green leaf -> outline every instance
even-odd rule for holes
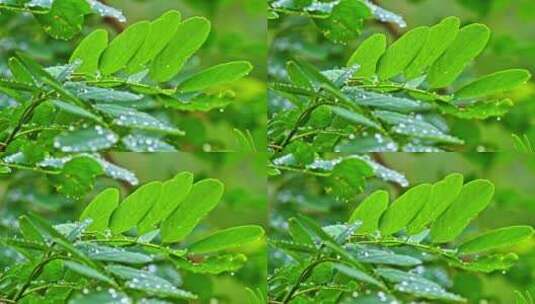
[[[397,283],[394,287],[397,291],[432,300],[446,300],[458,302],[465,302],[467,301],[458,295],[447,292],[442,286],[416,274],[411,273],[389,268],[380,268],[376,270],[380,276],[393,283]]]
[[[380,229],[383,235],[390,235],[400,231],[409,224],[423,207],[425,203],[427,203],[431,193],[432,184],[422,184],[408,190],[395,200],[386,211],[382,217],[380,223]]]
[[[112,40],[108,47],[104,52],[100,61],[100,70],[103,75],[110,75],[126,67],[126,66],[142,45],[149,33],[150,27],[150,23],[147,21],[142,21],[128,27],[127,29]]]
[[[186,236],[190,234],[197,225],[201,219],[205,217],[208,213],[216,207],[223,195],[224,187],[220,181],[213,179],[205,179],[194,184],[189,194],[173,213],[162,223],[161,228],[162,241],[168,243],[182,241]]]
[[[167,12],[150,24],[150,30],[144,42],[133,58],[132,58],[128,64],[127,71],[130,73],[134,73],[143,70],[144,66],[158,55],[168,44],[175,34],[181,21],[181,12],[174,10],[172,10]]]
[[[294,241],[298,243],[313,245],[313,240],[308,233],[303,225],[295,218],[290,218],[288,221],[288,232]]]
[[[507,253],[509,254],[487,255],[476,259],[469,262],[459,263],[453,265],[468,271],[476,272],[491,273],[495,271],[503,271],[507,270],[513,266],[518,262],[519,258],[516,254],[512,253]]]
[[[74,115],[77,116],[90,119],[100,123],[102,123],[102,119],[94,114],[76,105],[58,100],[53,100],[52,103],[58,108],[66,112]]]
[[[463,99],[475,98],[493,94],[499,93],[513,89],[518,86],[526,83],[531,77],[529,70],[519,69],[511,69],[508,70],[497,72],[483,77],[459,89],[455,94],[456,98]]]
[[[345,247],[359,262],[363,263],[374,264],[389,265],[406,267],[415,266],[422,264],[422,261],[418,259],[411,256],[405,255],[397,254],[391,251],[383,250],[382,249],[370,248],[355,244],[350,244]]]
[[[183,201],[191,191],[193,184],[193,174],[189,172],[182,172],[177,175],[171,180],[164,182],[162,188],[160,196],[154,205],[143,219],[138,226],[141,234],[148,232],[156,228],[156,225],[168,217]]]
[[[85,265],[72,261],[64,261],[64,265],[71,270],[81,275],[94,279],[107,283],[114,286],[116,285],[113,279],[110,277],[89,266]]]
[[[115,133],[108,129],[103,128],[99,126],[91,127],[90,128],[64,132],[54,138],[54,148],[61,150],[61,151],[70,153],[75,152],[94,152],[111,148],[116,144],[119,138]]]
[[[352,76],[357,77],[370,77],[375,75],[377,64],[379,60],[386,50],[387,42],[386,36],[383,34],[374,34],[361,43],[357,50],[353,53],[347,64],[348,67],[353,66],[357,64],[360,66],[357,72]]]
[[[98,69],[100,57],[108,45],[108,32],[101,29],[97,29],[90,34],[81,41],[71,56],[69,62],[72,63],[80,59],[82,63],[76,70],[78,73],[95,74]]]
[[[456,200],[450,206],[433,224],[431,230],[431,237],[433,242],[438,243],[445,243],[454,240],[468,225],[471,221],[475,217],[488,206],[494,193],[494,186],[489,180],[476,180],[465,184]]]
[[[337,199],[346,200],[350,199],[363,190],[366,183],[367,178],[373,175],[373,171],[369,164],[362,160],[357,158],[349,158],[343,160],[332,169],[331,174],[326,180],[326,191]]]
[[[81,157],[76,157],[66,163],[65,163],[59,175],[48,176],[53,182],[57,191],[71,198],[79,198],[92,189],[94,185],[95,177],[103,173],[101,165],[93,158],[86,156],[79,156]]]
[[[490,30],[486,25],[476,23],[463,27],[459,32],[456,38],[452,44],[438,60],[432,65],[428,75],[427,81],[432,88],[439,88],[446,87],[453,83],[462,72],[467,64],[480,54],[486,46],[490,37]]]
[[[177,288],[170,282],[148,271],[144,271],[129,267],[117,265],[110,265],[105,268],[112,273],[123,279],[127,280],[126,285],[127,288],[137,290],[161,297],[170,297],[178,299],[186,299],[193,300],[197,298],[195,295],[190,292]]]
[[[165,122],[161,121],[154,117],[144,112],[141,112],[134,109],[116,105],[114,104],[97,104],[94,108],[114,118],[113,123],[118,126],[157,132],[166,133],[179,136],[184,134],[184,132],[171,126]]]
[[[382,215],[387,208],[389,203],[389,194],[387,191],[379,190],[371,194],[359,204],[352,214],[349,220],[350,224],[361,220],[362,224],[357,231],[364,234],[368,233],[372,233],[378,230],[379,222]]]
[[[232,248],[236,248],[259,239],[264,235],[264,231],[262,227],[255,225],[250,225],[248,226],[244,226],[234,227],[219,231],[209,236],[194,243],[189,246],[189,252],[196,254],[203,254]]]
[[[402,73],[405,69],[414,59],[418,54],[426,42],[429,32],[429,27],[423,26],[425,27],[418,27],[406,33],[389,47],[379,62],[377,73],[380,79],[385,80],[390,79]]]
[[[512,226],[498,229],[487,232],[462,244],[459,248],[459,254],[470,254],[477,253],[499,248],[512,246],[520,242],[533,236],[535,230],[530,226]]]
[[[407,232],[410,234],[417,234],[424,230],[426,226],[434,221],[450,206],[460,193],[463,186],[464,177],[460,174],[455,173],[449,175],[442,180],[432,185],[432,187],[429,201],[425,204],[414,220],[407,226]]]
[[[347,276],[356,280],[360,282],[362,282],[376,286],[380,288],[384,288],[384,286],[381,282],[369,275],[355,268],[347,266],[347,265],[337,263],[333,263],[333,268],[337,270]]]
[[[202,71],[187,78],[178,86],[178,90],[185,93],[203,90],[210,87],[228,83],[235,81],[248,75],[253,68],[249,62],[245,61],[236,61],[215,66]]]
[[[341,0],[336,4],[327,18],[318,18],[314,19],[315,22],[325,36],[335,43],[346,43],[355,39],[359,36],[363,26],[363,21],[371,15],[370,9],[368,7],[364,2],[357,0]]]
[[[382,130],[382,127],[377,123],[371,120],[363,115],[347,109],[341,107],[335,106],[331,106],[330,108],[332,109],[335,114],[345,119],[350,122],[354,123],[357,125],[361,125],[365,126],[370,127],[377,130]]]
[[[453,42],[457,36],[459,31],[460,21],[459,17],[447,17],[438,24],[430,28],[428,39],[423,47],[416,57],[405,70],[405,77],[408,79],[413,79],[419,76],[440,57]]]
[[[91,12],[89,4],[84,0],[63,0],[59,1],[53,1],[51,9],[47,14],[36,14],[35,16],[46,32],[54,38],[68,40],[81,31],[83,24],[85,15],[89,14]]]
[[[85,208],[80,217],[80,221],[91,219],[92,221],[91,225],[87,229],[88,232],[103,232],[107,229],[109,225],[109,221],[112,214],[119,204],[120,194],[117,188],[108,188],[97,195],[86,208]]]
[[[88,242],[77,245],[77,247],[82,251],[91,259],[96,261],[113,262],[127,264],[146,264],[152,262],[153,258],[145,254],[124,249],[125,248],[120,248],[97,245]]]
[[[121,202],[116,210],[112,214],[109,227],[115,235],[117,234],[125,232],[136,226],[156,203],[161,195],[162,187],[162,182],[151,182],[140,187]]]
[[[217,254],[217,255],[206,257],[202,262],[198,263],[190,262],[189,260],[180,258],[174,259],[173,260],[180,268],[188,271],[193,273],[206,274],[220,274],[226,272],[234,272],[238,270],[244,266],[247,261],[247,257],[242,254]]]
[[[20,217],[18,222],[20,230],[25,240],[29,240],[34,241],[40,243],[44,243],[44,240],[39,230],[35,225],[27,216],[24,215]]]
[[[211,27],[210,23],[207,19],[200,17],[195,17],[186,20],[179,25],[175,34],[167,46],[157,55],[152,64],[150,71],[150,76],[154,81],[163,82],[170,80],[177,74],[178,74],[186,62],[204,43],[208,37]]]

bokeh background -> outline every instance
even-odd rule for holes
[[[219,229],[240,225],[255,224],[267,227],[267,201],[266,196],[267,186],[266,169],[267,155],[260,153],[253,154],[229,153],[111,153],[107,158],[136,174],[141,184],[149,181],[170,179],[180,172],[185,171],[193,172],[196,180],[210,177],[220,179],[225,185],[225,193],[218,207],[207,216],[188,239],[192,241]],[[0,177],[0,236],[12,235],[16,230],[15,220],[19,215],[34,212],[46,218],[52,223],[60,223],[71,222],[77,219],[82,211],[97,193],[108,187],[118,187],[122,190],[123,198],[136,187],[104,177],[98,177],[93,191],[79,200],[68,199],[55,193],[52,182],[43,174],[26,171]],[[209,303],[210,299],[219,299],[219,303],[246,303],[246,288],[265,288],[267,271],[265,242],[256,242],[244,248],[244,252],[249,258],[246,266],[234,274],[224,274],[210,277],[192,275],[184,278],[185,288],[199,294],[203,303]],[[12,260],[8,252],[0,249],[0,267],[7,267]]]
[[[71,53],[82,38],[97,28],[104,28],[110,31],[112,37],[129,25],[142,20],[152,20],[172,9],[181,11],[183,19],[195,16],[204,16],[212,22],[212,32],[206,44],[188,63],[183,72],[196,71],[217,64],[235,60],[248,60],[255,66],[251,76],[234,83],[231,88],[235,93],[236,97],[232,105],[221,111],[191,114],[175,111],[165,111],[159,115],[170,120],[189,134],[178,142],[181,151],[220,151],[237,150],[237,145],[233,129],[248,130],[252,133],[259,151],[265,151],[266,143],[266,89],[265,85],[267,57],[266,24],[266,2],[262,0],[103,0],[102,2],[122,11],[127,19],[127,23],[120,23],[113,19],[102,18],[93,14],[86,17],[86,21],[81,34],[70,41],[55,40],[46,35],[33,16],[18,13],[4,12],[0,15],[0,76],[7,72],[7,59],[17,50],[23,50],[46,66],[66,63]],[[0,99],[0,108],[5,106]]]
[[[535,225],[535,159],[535,154],[505,153],[384,153],[371,155],[374,160],[404,175],[412,186],[422,183],[433,183],[444,178],[448,174],[457,172],[463,174],[466,181],[477,179],[487,179],[495,184],[496,192],[490,205],[469,227],[460,239],[469,238],[484,231],[510,225]],[[394,199],[408,189],[397,184],[374,178],[368,179],[362,193],[346,202],[339,200],[327,192],[321,178],[298,172],[285,172],[281,175],[269,179],[269,201],[271,208],[270,236],[275,238],[286,235],[287,219],[298,214],[303,214],[313,218],[323,225],[346,222],[352,212],[366,196],[379,189],[388,190]],[[518,254],[520,258],[518,263],[508,271],[489,274],[480,274],[458,271],[451,272],[451,290],[469,299],[469,303],[514,304],[514,290],[535,292],[535,240],[532,239],[509,249]],[[337,158],[340,154],[324,155],[325,159]],[[276,265],[279,261],[276,256],[270,256]]]

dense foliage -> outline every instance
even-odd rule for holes
[[[421,184],[408,190],[390,204],[388,192],[380,190],[373,193],[363,200],[345,223],[321,227],[308,217],[291,218],[288,223],[289,238],[271,240],[270,244],[284,255],[276,257],[292,266],[275,265],[270,276],[270,293],[272,298],[283,303],[301,302],[306,303],[373,303],[383,301],[402,303],[418,299],[466,302],[461,296],[447,291],[449,273],[455,269],[476,272],[490,273],[509,269],[519,257],[513,253],[493,254],[494,249],[512,246],[533,236],[532,226],[513,226],[496,229],[462,242],[455,241],[474,218],[488,206],[494,193],[494,185],[487,180],[474,180],[463,185],[463,175],[453,174],[433,184]]]

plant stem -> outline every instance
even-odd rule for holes
[[[9,145],[16,139],[17,135],[25,124],[31,119],[36,108],[43,102],[48,99],[49,95],[48,93],[42,93],[37,96],[34,99],[28,107],[24,111],[15,127],[9,135],[5,142],[0,145],[0,153],[5,152]]]
[[[61,257],[57,256],[50,256],[49,258],[49,252],[45,252],[41,261],[32,271],[30,275],[27,279],[26,281],[21,288],[14,297],[13,300],[16,302],[21,299],[24,295],[25,292],[29,287],[34,279],[38,277],[42,272],[45,266],[50,262],[59,258]]]

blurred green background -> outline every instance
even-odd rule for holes
[[[136,153],[110,153],[108,159],[134,172],[142,184],[149,181],[170,179],[179,172],[186,171],[194,172],[195,180],[211,177],[219,179],[225,184],[225,192],[221,202],[196,229],[188,239],[188,243],[217,230],[239,225],[252,224],[267,226],[267,203],[266,194],[267,188],[266,169],[267,155],[260,153],[253,154],[231,153],[152,153],[148,154]],[[0,236],[14,233],[16,228],[15,221],[18,216],[30,212],[36,212],[54,223],[72,222],[78,218],[81,212],[96,194],[107,187],[120,187],[124,197],[136,188],[108,178],[98,178],[94,190],[81,200],[71,200],[58,195],[53,188],[53,184],[41,173],[20,172],[0,179]],[[246,303],[245,287],[256,288],[265,288],[267,272],[266,251],[265,243],[260,241],[242,249],[249,259],[245,267],[234,274],[224,274],[210,277],[204,276],[190,275],[184,279],[187,289],[199,294],[203,303],[210,303],[209,299],[218,299],[220,303]],[[0,249],[0,268],[10,264],[12,260],[7,252]]]

